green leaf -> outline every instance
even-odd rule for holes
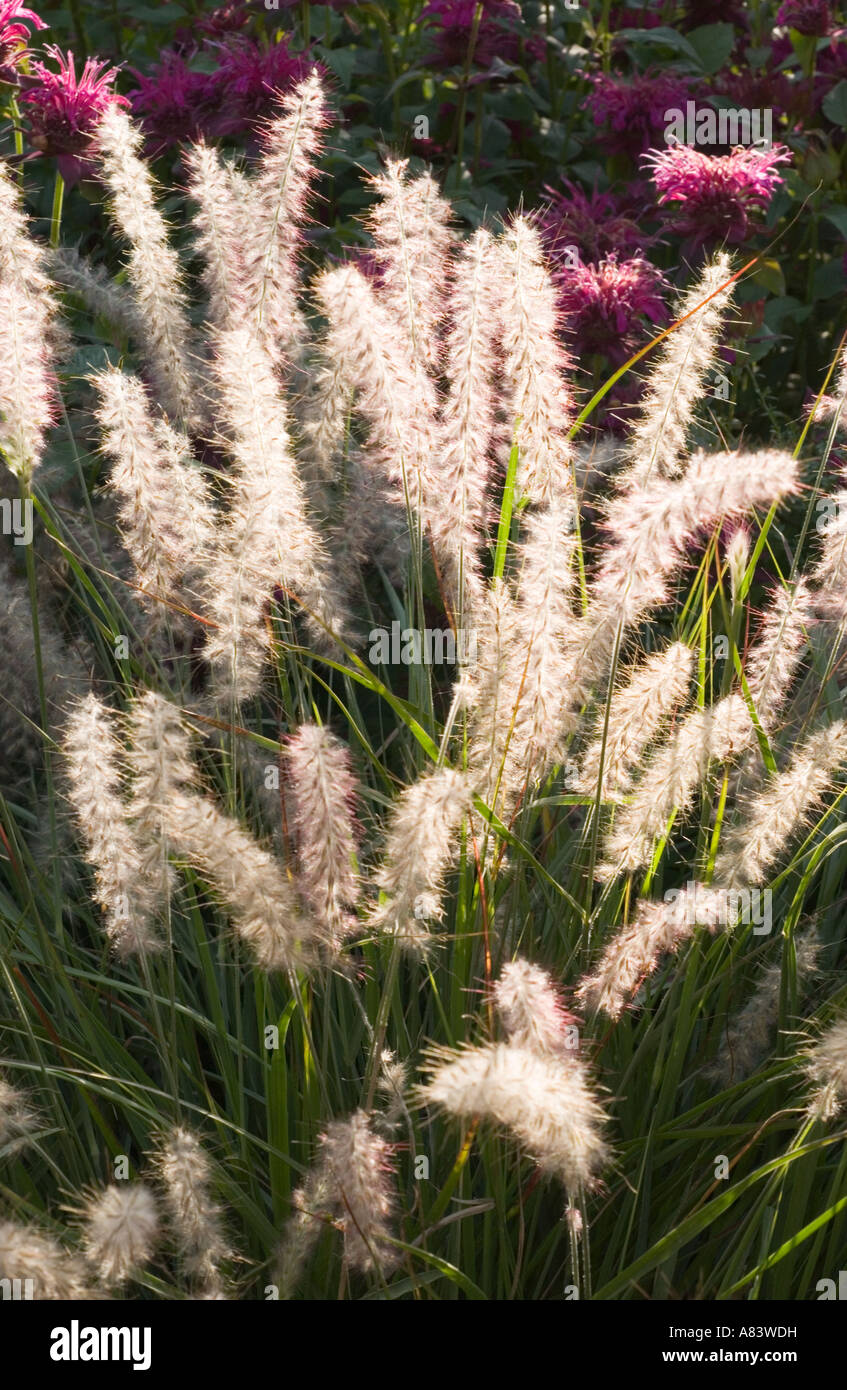
[[[465,1293],[472,1301],[487,1301],[487,1295],[475,1282],[448,1261],[424,1249],[387,1237],[388,1243],[405,1252],[414,1258],[432,1266]],[[387,1294],[390,1298],[390,1286]],[[382,1297],[387,1296],[383,1292]]]
[[[144,23],[159,27],[165,27],[175,22],[186,18],[186,11],[183,6],[175,4],[165,4],[155,8],[148,5],[140,5],[136,4],[133,9],[133,18]]]
[[[703,72],[710,75],[719,71],[730,57],[735,41],[735,27],[730,23],[720,22],[701,26],[689,32],[687,36],[688,42],[698,55]]]
[[[67,355],[62,365],[62,374],[69,379],[86,379],[94,373],[103,371],[107,366],[118,366],[120,361],[120,353],[111,343],[82,345]]]
[[[700,67],[700,57],[697,51],[688,40],[688,38],[675,30],[664,26],[660,26],[650,29],[623,29],[618,36],[632,45],[650,46],[667,48],[684,55]]]
[[[756,362],[765,357],[776,345],[779,340],[778,335],[774,334],[765,323],[755,337],[748,338],[745,344],[745,351],[748,362]]]
[[[592,1295],[595,1300],[602,1301],[616,1297],[640,1280],[670,1255],[709,1227],[714,1220],[757,1183],[772,1173],[778,1173],[806,1154],[815,1152],[836,1141],[830,1138],[797,1147],[769,1161],[742,1179],[734,1186],[693,1213],[610,1281]]]
[[[485,153],[486,159],[498,159],[504,156],[508,150],[511,139],[511,133],[508,126],[494,115],[488,115],[483,118],[481,126],[482,148]]]
[[[780,263],[774,259],[761,260],[753,273],[752,279],[755,283],[761,286],[770,293],[779,296],[784,296],[786,288],[784,275]]]
[[[835,205],[825,208],[823,215],[847,240],[847,207]]]
[[[514,503],[514,492],[519,453],[516,441],[511,449],[501,506],[494,562],[494,578],[502,578],[504,571]]]
[[[817,51],[817,36],[804,34],[793,28],[789,28],[789,38],[794,51],[803,63],[807,63],[812,55]]]
[[[822,104],[822,109],[827,118],[835,124],[841,127],[847,127],[847,80],[842,80],[825,95]]]
[[[844,269],[840,258],[835,258],[816,268],[814,273],[813,290],[812,296],[815,301],[831,298],[844,292]]]
[[[321,46],[320,55],[321,59],[336,75],[340,80],[345,90],[349,90],[352,84],[353,75],[356,70],[358,53],[355,48],[340,48],[328,50]]]
[[[764,316],[765,324],[776,333],[781,332],[783,321],[788,318],[799,324],[804,321],[813,313],[812,305],[805,305],[794,296],[784,295],[769,300],[765,305]]]

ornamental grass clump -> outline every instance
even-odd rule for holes
[[[847,758],[841,670],[847,609],[842,487],[825,430],[758,440],[752,422],[716,416],[710,385],[733,316],[745,312],[743,270],[721,249],[689,273],[667,328],[627,368],[641,401],[617,442],[598,434],[538,217],[521,209],[464,234],[444,189],[412,159],[391,156],[362,185],[369,209],[331,255],[314,225],[334,117],[326,86],[315,69],[278,100],[249,161],[201,140],[180,151],[182,187],[166,207],[133,116],[107,99],[86,146],[114,243],[96,265],[70,245],[43,246],[12,171],[0,168],[0,443],[10,496],[32,504],[32,547],[4,556],[7,661],[0,912],[4,1080],[0,1085],[0,1274],[35,1280],[39,1297],[558,1297],[565,1286],[593,1298],[807,1297],[846,1235],[832,1137],[845,1098],[841,815]],[[715,1146],[734,1160],[717,1198],[711,1156]],[[821,416],[842,423],[843,401],[821,402]],[[88,334],[82,379],[74,334]],[[654,174],[673,199],[668,160]],[[822,492],[832,524],[816,526]]]

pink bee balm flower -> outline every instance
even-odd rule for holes
[[[608,127],[604,140],[611,149],[637,155],[657,142],[657,136],[664,131],[668,121],[666,113],[670,110],[686,110],[686,103],[694,94],[688,81],[672,75],[644,73],[627,80],[603,74],[595,74],[592,79],[594,89],[588,100],[591,115],[598,125]]]
[[[775,166],[790,159],[790,152],[779,144],[768,150],[738,147],[727,156],[711,156],[686,145],[675,145],[663,151],[650,152],[644,163],[652,165],[652,179],[660,195],[659,204],[678,203],[679,207],[676,222],[677,230],[692,237],[692,245],[700,245],[711,239],[737,244],[743,242],[753,231],[752,216],[766,208],[775,190],[783,181]]]
[[[650,240],[621,206],[613,194],[594,191],[589,195],[571,181],[565,180],[563,192],[546,185],[547,200],[541,214],[540,227],[547,251],[553,260],[567,268],[573,256],[568,254],[569,248],[576,247],[581,260],[596,261],[612,251],[625,255],[641,250]]]
[[[805,100],[805,94],[802,85],[792,81],[788,74],[774,69],[756,73],[746,67],[739,73],[726,72],[717,74],[714,79],[714,88],[717,93],[732,99],[732,107],[754,111],[772,110],[774,120],[787,113],[800,110]]]
[[[195,140],[201,135],[208,139],[244,134],[273,109],[277,98],[301,81],[317,65],[305,54],[292,52],[284,40],[265,48],[245,36],[222,44],[208,44],[204,51],[219,63],[215,72],[196,72],[179,52],[167,49],[160,65],[149,74],[136,73],[140,83],[130,94],[135,114],[141,118],[148,140],[148,152],[152,158],[181,141]]]
[[[207,16],[199,16],[196,21],[196,26],[199,32],[212,37],[217,38],[244,28],[250,17],[246,4],[235,0],[235,3],[228,3],[216,9]]]
[[[21,55],[29,38],[28,24],[34,25],[35,29],[44,29],[49,26],[33,11],[23,5],[22,0],[0,0],[0,77],[5,69],[13,68],[16,61]]]
[[[832,25],[832,18],[829,5],[825,0],[785,0],[777,14],[776,19],[777,25],[790,27],[805,35],[823,37],[829,33]]]
[[[490,68],[497,58],[507,62],[517,62],[520,56],[520,28],[522,20],[521,7],[513,0],[483,0],[479,15],[477,0],[430,0],[421,13],[421,18],[435,31],[436,47],[426,60],[444,67],[463,66],[468,60],[471,42],[473,38],[472,64],[477,68]],[[544,50],[530,40],[532,55],[536,57]]]
[[[646,29],[662,25],[663,19],[661,13],[651,11],[644,6],[632,6],[622,5],[611,10],[609,16],[608,27],[611,34],[617,35],[617,31],[628,28]]]
[[[720,22],[731,23],[738,29],[749,30],[749,19],[745,11],[744,0],[684,0],[684,17],[682,27],[686,32],[704,25]]]
[[[600,354],[617,366],[628,359],[638,342],[641,319],[658,322],[667,320],[668,315],[663,296],[665,281],[660,271],[640,255],[620,261],[614,252],[595,265],[579,265],[559,278],[559,303],[566,320],[567,329],[573,336],[572,349],[579,358]]]
[[[220,66],[214,75],[221,102],[220,114],[207,127],[207,133],[214,136],[235,135],[248,131],[263,117],[271,112],[279,95],[289,91],[313,70],[326,71],[305,54],[291,51],[284,40],[265,48],[248,39],[233,41],[220,49]]]
[[[20,0],[0,0],[0,84],[4,83],[13,84],[17,82],[19,64],[27,53],[27,42],[30,36],[26,25],[31,24],[40,29],[48,28],[47,24],[31,10],[23,6]]]
[[[56,46],[47,45],[45,50],[58,65],[58,72],[53,72],[40,62],[32,63],[32,77],[27,79],[22,99],[27,108],[31,143],[36,149],[56,157],[59,171],[67,183],[75,183],[91,165],[87,158],[92,134],[104,110],[112,101],[127,107],[128,101],[111,89],[118,70],[99,60],[89,58],[77,78],[73,52],[63,55]]]
[[[134,114],[141,119],[147,139],[147,152],[153,159],[180,140],[193,141],[207,132],[207,126],[216,111],[220,111],[223,98],[215,75],[192,70],[181,55],[171,50],[164,53],[160,64],[148,74],[138,73],[139,86],[129,93]]]

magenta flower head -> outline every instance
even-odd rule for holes
[[[470,46],[473,39],[472,68],[489,68],[497,57],[507,63],[517,61],[520,56],[519,30],[522,20],[521,7],[512,0],[483,0],[480,17],[477,23],[477,0],[430,0],[421,13],[421,17],[435,31],[436,49],[427,56],[426,61],[445,67],[463,66],[468,61]]]
[[[631,28],[643,29],[657,27],[663,25],[663,17],[660,11],[652,11],[641,5],[633,6],[622,5],[611,9],[608,22],[609,32],[615,35],[620,29]]]
[[[284,40],[265,49],[251,39],[243,38],[209,46],[219,65],[212,73],[194,71],[180,52],[168,51],[159,66],[150,74],[136,73],[139,85],[130,93],[134,112],[142,122],[148,141],[148,154],[154,158],[173,145],[203,136],[209,139],[246,134],[274,107],[275,94],[286,93],[317,65],[304,54],[290,52]]]
[[[832,27],[832,17],[827,0],[786,0],[779,8],[776,18],[777,25],[790,27],[805,35],[822,37],[827,35]]]
[[[209,37],[218,38],[236,32],[245,27],[250,17],[247,5],[241,0],[235,0],[235,3],[227,3],[217,8],[208,15],[198,17],[196,24],[197,30]]]
[[[49,26],[32,10],[24,6],[21,0],[0,0],[0,81],[4,78],[6,71],[11,78],[17,60],[22,56],[30,35],[27,25],[32,25],[37,29],[44,29]]]
[[[775,120],[786,114],[799,110],[805,99],[801,84],[792,81],[787,73],[772,69],[756,73],[746,67],[742,72],[736,73],[729,71],[716,74],[713,80],[715,93],[731,98],[733,108],[762,112],[770,110]]]
[[[75,183],[91,165],[87,158],[92,134],[103,112],[111,102],[128,107],[128,99],[113,92],[113,83],[118,71],[105,62],[89,58],[77,78],[73,52],[64,55],[55,45],[47,45],[44,50],[58,64],[58,72],[52,71],[40,61],[32,63],[32,76],[25,79],[22,102],[26,105],[32,146],[44,153],[56,157],[59,171],[67,183]]]
[[[244,28],[250,19],[249,11],[243,0],[236,0],[236,2],[223,5],[206,15],[192,16],[191,24],[179,26],[174,33],[173,44],[174,49],[180,51],[196,51],[205,38],[224,39]]]
[[[311,4],[324,4],[328,7],[338,11],[354,7],[362,2],[362,0],[307,0]],[[284,11],[298,9],[302,7],[303,0],[278,0],[277,4],[273,4],[273,8],[280,9]]]
[[[140,120],[147,138],[147,154],[154,159],[168,148],[183,140],[194,141],[205,132],[206,125],[220,107],[221,101],[216,75],[192,71],[180,54],[170,51],[164,54],[161,64],[149,74],[136,73],[140,85],[129,93],[134,113]]]
[[[270,112],[279,94],[284,94],[307,77],[312,70],[320,67],[307,54],[291,52],[284,40],[265,48],[247,38],[233,41],[220,48],[220,66],[213,76],[220,103],[219,114],[206,123],[207,133],[214,136],[237,135],[250,131],[261,118]]]
[[[546,250],[554,262],[562,262],[565,269],[573,259],[572,246],[578,251],[581,260],[597,262],[612,251],[627,256],[644,247],[651,239],[641,232],[635,221],[622,210],[618,201],[612,193],[594,191],[589,195],[571,181],[565,181],[563,192],[546,186],[547,203],[542,210],[539,223]]]
[[[631,357],[641,335],[642,319],[654,323],[667,321],[668,315],[663,293],[667,287],[660,271],[641,256],[621,260],[614,252],[595,265],[583,264],[558,276],[559,304],[572,337],[571,349],[581,359],[599,354],[617,366]]]
[[[691,238],[691,245],[698,246],[712,240],[735,244],[743,242],[754,229],[753,216],[767,208],[775,189],[783,182],[776,166],[790,159],[790,152],[780,144],[768,150],[740,146],[725,156],[710,156],[686,145],[676,145],[661,151],[652,151],[643,161],[652,167],[652,178],[659,195],[659,205],[677,204],[675,229]]]
[[[704,25],[720,22],[729,23],[742,30],[749,30],[749,19],[746,13],[744,0],[684,0],[684,16],[682,26],[686,32]]]
[[[687,101],[694,95],[690,84],[682,78],[665,74],[644,73],[627,80],[604,74],[596,74],[592,77],[593,89],[588,102],[592,117],[599,126],[605,127],[604,142],[613,152],[621,152],[636,156],[657,143],[668,122],[667,111],[676,109],[685,110]]]

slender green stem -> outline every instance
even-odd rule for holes
[[[57,168],[55,175],[50,232],[50,245],[55,248],[59,246],[61,223],[64,199],[64,180]]]

